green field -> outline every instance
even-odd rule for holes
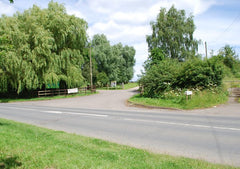
[[[190,168],[217,169],[230,169],[235,167],[233,167],[209,163],[204,161],[180,157],[174,157],[167,155],[154,154],[146,151],[126,146],[120,145],[97,139],[85,137],[73,134],[69,134],[61,131],[55,131],[37,127],[30,125],[15,122],[3,119],[0,118],[0,168],[23,168],[34,169],[39,168],[43,169],[64,168],[62,169],[71,168],[97,168],[108,169],[119,168],[117,169],[126,168],[133,169],[131,168],[142,169],[150,168],[167,169],[186,169]]]
[[[124,84],[124,88],[122,88],[122,85],[118,85],[115,87],[103,87],[97,89],[101,90],[123,90],[124,89],[125,90],[133,88],[138,86],[138,83],[132,82],[128,82],[130,83]]]

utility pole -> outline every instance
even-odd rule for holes
[[[90,50],[89,54],[90,53],[89,59],[90,57],[90,87],[92,91],[93,87],[92,76],[92,65],[91,52],[91,45],[89,49]]]
[[[205,40],[205,50],[206,60],[208,58],[207,55],[207,42]]]

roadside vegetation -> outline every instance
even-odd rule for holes
[[[37,127],[30,125],[19,123],[4,119],[0,119],[0,168],[27,168],[31,169],[44,168],[107,168],[136,168],[140,169],[151,168],[175,169],[183,168],[187,169],[189,168],[222,169],[230,169],[234,167],[209,163],[201,160],[198,160],[181,157],[175,157],[167,155],[154,154],[146,151],[126,146],[120,145],[97,139],[80,136],[74,134],[70,134],[60,131],[55,131]]]
[[[228,100],[228,93],[226,90],[222,89],[208,89],[201,91],[198,89],[194,89],[190,90],[194,93],[192,96],[187,97],[185,94],[184,90],[182,91],[175,91],[173,90],[166,93],[164,98],[152,98],[144,97],[139,94],[134,96],[129,99],[130,102],[137,105],[140,104],[140,105],[157,107],[164,108],[186,109],[188,110],[193,109],[207,108],[216,106],[222,104],[226,103]]]
[[[161,107],[165,107],[185,109],[189,109],[210,107],[225,103],[228,99],[228,95],[226,83],[223,82],[224,78],[229,79],[240,78],[240,61],[238,56],[231,46],[227,45],[220,49],[217,55],[212,54],[209,59],[197,54],[198,46],[201,41],[194,39],[193,34],[195,30],[195,27],[192,14],[187,17],[184,10],[177,10],[173,5],[168,11],[164,8],[161,9],[155,22],[151,22],[152,34],[147,36],[148,48],[150,53],[148,59],[145,63],[144,67],[145,69],[139,81],[141,88],[141,95],[134,96],[129,100],[134,103]],[[187,97],[185,93],[187,91],[192,91],[192,95]]]

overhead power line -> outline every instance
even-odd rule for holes
[[[230,30],[230,29],[234,24],[235,23],[239,21],[240,21],[240,11],[238,14],[231,23],[227,28],[226,26],[226,28],[218,37],[217,39],[216,37],[216,41],[218,41],[219,38],[223,36],[223,34],[224,34]]]

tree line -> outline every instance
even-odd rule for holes
[[[90,56],[89,49],[92,49],[91,58],[92,56],[93,82],[96,84],[103,85],[107,84],[112,80],[119,82],[123,82],[127,83],[133,76],[133,67],[135,63],[135,48],[128,46],[124,46],[120,43],[116,45],[111,46],[105,35],[95,35],[91,41],[87,33],[88,24],[85,20],[76,17],[72,15],[68,15],[64,6],[55,2],[51,1],[46,9],[42,9],[35,5],[22,13],[18,12],[11,17],[3,15],[0,19],[0,93],[8,93],[10,92],[19,94],[26,93],[30,91],[54,87],[65,88],[79,87],[90,83],[89,72],[89,58]]]

